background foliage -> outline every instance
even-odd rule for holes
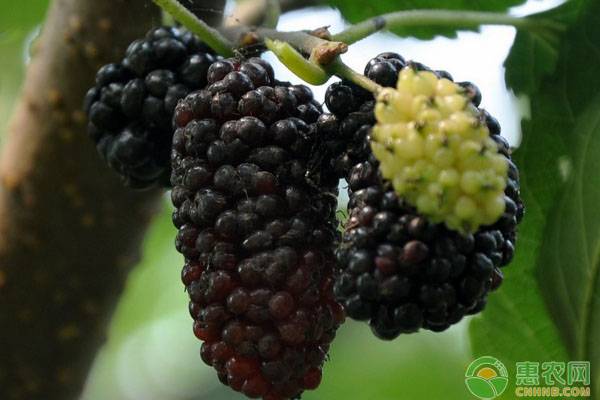
[[[530,118],[522,121],[522,142],[514,158],[520,169],[527,214],[521,227],[517,255],[509,269],[502,289],[491,297],[484,315],[465,322],[443,334],[422,333],[401,338],[392,343],[376,341],[365,326],[347,322],[332,349],[323,384],[317,392],[306,394],[305,399],[459,399],[468,397],[463,382],[464,368],[476,355],[495,355],[513,371],[516,361],[590,360],[592,365],[594,392],[600,391],[600,348],[600,192],[600,22],[600,2],[593,0],[568,0],[560,7],[544,13],[539,17],[555,19],[566,25],[565,33],[555,36],[519,32],[505,65],[508,88],[530,99]],[[84,397],[89,400],[106,398],[183,399],[194,398],[233,399],[238,397],[217,384],[211,370],[201,365],[186,312],[186,296],[179,281],[181,259],[172,245],[175,230],[170,223],[170,210],[166,200],[164,212],[157,219],[146,240],[144,259],[132,274],[113,321],[108,344],[99,357]],[[36,27],[42,20],[47,1],[35,0],[24,2],[0,1],[0,51],[4,60],[0,80],[0,131],[4,129],[21,80],[28,47]],[[352,0],[333,0],[325,3],[338,8],[349,21],[354,22],[385,12],[416,8],[441,8],[504,11],[523,2],[519,0],[443,0],[407,1],[381,0],[365,3]],[[436,35],[455,35],[454,31],[429,28],[395,31],[399,35],[431,38]],[[514,397],[514,379],[502,399]]]
[[[489,309],[480,320],[473,321],[471,332],[475,352],[502,354],[510,365],[519,360],[589,360],[593,366],[599,364],[600,310],[600,283],[598,278],[600,265],[600,214],[597,206],[600,175],[597,153],[600,149],[600,81],[593,73],[600,65],[600,28],[598,24],[600,5],[597,1],[571,0],[561,7],[545,14],[568,23],[568,29],[556,44],[528,34],[519,34],[507,62],[507,82],[515,91],[529,95],[531,100],[531,119],[523,122],[523,140],[514,160],[521,168],[522,191],[527,208],[527,216],[521,228],[521,241],[516,258],[512,265],[518,272],[509,276],[505,286],[491,301]],[[593,391],[599,391],[599,370],[592,368],[594,380]]]

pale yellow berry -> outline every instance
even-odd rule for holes
[[[371,135],[373,153],[380,163],[380,170],[383,177],[391,182],[394,190],[433,222],[444,222],[449,228],[463,232],[472,232],[483,224],[493,224],[504,212],[504,191],[507,179],[508,165],[507,158],[498,153],[497,145],[490,137],[487,127],[480,123],[478,111],[469,101],[463,88],[446,79],[440,79],[432,72],[415,70],[407,66],[400,73],[396,89],[384,89],[378,97],[375,112],[377,123]]]
[[[441,148],[437,150],[431,160],[439,167],[444,168],[452,166],[454,162],[454,153],[450,149],[446,148]]]
[[[439,183],[435,182],[434,183],[430,183],[428,186],[428,194],[434,198],[441,198],[444,194],[444,188]]]
[[[446,169],[441,171],[439,177],[439,181],[443,186],[452,187],[457,186],[460,180],[460,176],[456,170],[452,169]]]
[[[439,79],[436,86],[436,91],[438,96],[444,96],[453,94],[457,93],[457,85],[453,82],[447,79],[443,78],[444,79]]]
[[[419,159],[423,157],[424,149],[424,141],[418,132],[411,130],[406,136],[404,143],[405,148],[404,152],[407,158]]]
[[[419,95],[421,96],[416,96],[413,100],[411,106],[411,116],[416,120],[421,120],[420,116],[423,111],[427,109],[429,101],[430,101],[428,97],[423,95]]]
[[[482,144],[472,140],[464,140],[460,145],[458,153],[458,157],[461,159],[466,159],[479,154],[482,149]]]
[[[412,165],[411,166],[407,166],[403,168],[402,167],[401,173],[406,180],[411,181],[417,181],[421,179],[421,172],[418,167],[419,166]]]
[[[393,179],[392,184],[393,187],[396,192],[401,193],[406,192],[404,191],[410,190],[411,183],[407,180],[400,176],[397,176],[397,177]]]
[[[462,191],[468,194],[473,194],[477,193],[480,189],[481,185],[481,177],[479,172],[473,171],[465,171],[462,175],[460,182],[460,187]]]
[[[476,127],[476,119],[472,116],[466,113],[454,113],[448,118],[454,124],[455,132],[461,132],[464,136],[468,136],[469,131],[475,127]],[[475,132],[479,131],[478,128]]]
[[[383,123],[393,123],[399,121],[401,110],[406,106],[399,100],[400,94],[392,89],[388,88],[382,90],[378,97],[378,101],[375,108],[375,113],[377,120]],[[410,99],[408,99],[409,103]]]
[[[486,216],[488,216],[488,220],[486,222],[489,224],[495,223],[498,218],[498,216],[503,214],[505,210],[506,204],[505,200],[503,195],[491,194],[485,201],[485,208]]]
[[[474,216],[477,212],[477,206],[475,202],[469,197],[465,196],[461,196],[456,203],[454,213],[461,219],[465,220],[470,218]]]
[[[438,206],[438,202],[431,196],[426,194],[420,194],[417,199],[416,205],[419,210],[425,214],[430,214],[435,212]]]
[[[491,161],[491,165],[494,170],[495,173],[499,175],[506,175],[508,171],[508,164],[505,157],[501,155],[497,154],[495,154],[490,157]]]
[[[454,214],[450,213],[452,214],[448,214],[444,221],[447,227],[453,230],[460,231],[468,231],[470,230],[464,229],[464,225],[459,217]]]
[[[422,123],[425,124],[429,123],[436,122],[441,118],[441,113],[437,110],[428,107],[422,110],[421,111],[418,116],[418,120]]]
[[[427,157],[432,158],[435,154],[439,148],[446,146],[447,136],[433,133],[428,133],[425,137],[425,145],[424,143],[425,148],[424,150]]]
[[[450,95],[439,98],[436,98],[435,102],[438,106],[443,114],[448,115],[454,112],[463,110],[467,103],[468,99],[462,95],[458,94]]]
[[[399,76],[396,89],[400,92],[412,93],[413,82],[415,78],[415,71],[411,68],[407,68],[402,70]]]
[[[413,87],[415,95],[422,95],[428,97],[434,96],[436,89],[437,78],[434,73],[427,71],[418,74],[414,80],[414,85]]]

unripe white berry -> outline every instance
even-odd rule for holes
[[[396,192],[434,222],[444,222],[449,228],[462,232],[474,232],[479,226],[492,224],[500,218],[505,209],[504,194],[507,180],[508,166],[506,158],[498,152],[497,144],[490,138],[488,129],[478,118],[478,111],[471,103],[464,89],[450,80],[438,78],[434,73],[427,71],[417,71],[409,66],[400,72],[396,89],[386,88],[378,96],[375,111],[377,122],[371,136],[371,145],[373,153],[380,163],[380,170],[383,177],[391,182]]]

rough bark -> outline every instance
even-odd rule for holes
[[[54,0],[27,73],[22,95],[14,115],[0,161],[0,399],[74,399],[80,393],[96,350],[104,339],[108,320],[121,291],[129,268],[136,262],[143,233],[157,207],[159,191],[133,192],[123,187],[115,175],[105,167],[85,132],[85,116],[81,109],[84,93],[92,84],[96,69],[104,63],[120,59],[127,44],[145,33],[152,23],[160,23],[159,11],[147,0]]]

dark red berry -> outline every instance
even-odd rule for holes
[[[334,248],[338,241],[337,225],[335,217],[338,182],[332,173],[314,170],[316,149],[321,141],[312,124],[321,113],[308,88],[275,81],[270,65],[259,59],[241,60],[233,59],[214,62],[207,71],[209,88],[190,94],[176,106],[174,120],[177,126],[174,136],[172,158],[173,220],[179,231],[176,242],[177,248],[186,258],[182,279],[192,300],[191,315],[195,319],[194,332],[203,342],[202,359],[216,370],[221,381],[251,398],[288,399],[298,396],[303,390],[316,388],[329,345],[344,317],[343,308],[334,300],[333,289]],[[156,84],[152,91],[159,94],[164,88]]]
[[[320,384],[322,376],[322,374],[321,370],[317,369],[310,369],[305,375],[303,379],[304,387],[305,389],[310,390],[316,389]]]

